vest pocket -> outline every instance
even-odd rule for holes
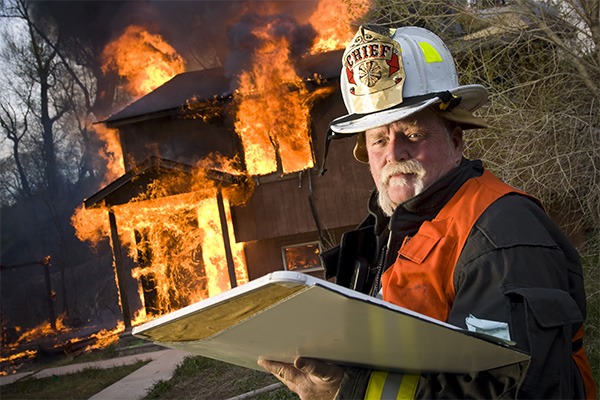
[[[425,222],[416,234],[401,247],[395,262],[383,275],[383,298],[387,301],[443,321],[447,320],[448,313],[454,299],[454,290],[452,277],[454,266],[452,262],[456,249],[456,239],[446,235],[445,221],[435,221],[437,223]]]
[[[436,246],[440,240],[444,237],[444,233],[434,224],[426,220],[415,235],[406,242],[404,243],[399,252],[399,255],[417,264],[422,264]]]

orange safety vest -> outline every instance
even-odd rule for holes
[[[432,221],[425,221],[413,237],[406,238],[399,251],[395,264],[382,275],[383,299],[392,303],[415,311],[442,321],[447,321],[455,296],[453,277],[456,264],[468,237],[477,220],[493,202],[510,193],[516,193],[527,196],[537,202],[534,198],[502,182],[487,170],[479,177],[468,179]],[[595,385],[591,373],[591,369],[584,350],[582,346],[572,355],[582,375],[588,398],[595,395]],[[583,328],[575,336],[574,341],[583,336]]]

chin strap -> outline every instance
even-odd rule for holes
[[[330,143],[333,138],[335,134],[331,129],[328,129],[327,133],[326,134],[324,151],[321,166],[319,172],[319,176],[323,176],[327,170],[325,167],[326,162],[329,149]]]

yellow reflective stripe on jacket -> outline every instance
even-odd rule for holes
[[[365,400],[395,399],[400,400],[408,399],[412,400],[414,397],[419,379],[419,375],[397,374],[392,374],[380,371],[375,371],[371,373],[365,396]]]

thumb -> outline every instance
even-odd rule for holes
[[[325,363],[317,360],[300,357],[295,359],[294,363],[294,367],[306,374],[311,375],[322,380],[327,382],[336,380],[340,378],[343,373],[343,368],[339,366]]]

